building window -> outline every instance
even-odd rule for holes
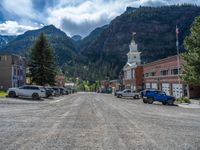
[[[132,75],[131,70],[128,70],[127,73],[127,79],[131,79]]]
[[[149,76],[155,76],[156,72],[151,72],[150,71]]]
[[[156,72],[148,72],[150,73],[146,73],[145,72],[144,77],[151,77],[156,75]]]
[[[17,75],[17,70],[18,69],[14,68],[14,75]]]
[[[7,56],[0,56],[0,61],[6,61],[7,60]]]
[[[161,72],[160,70],[160,75],[163,76],[169,75],[168,74],[168,70],[162,70]]]
[[[171,71],[171,75],[178,75],[178,69],[176,68],[177,69],[172,69]]]
[[[182,74],[181,73],[181,68],[179,68],[179,73],[178,71],[178,68],[173,69],[171,71],[171,75],[178,75],[178,73]]]
[[[148,77],[149,75],[149,73],[145,73],[144,76],[144,77]]]

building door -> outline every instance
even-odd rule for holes
[[[183,96],[183,85],[181,84],[173,84],[172,86],[173,92],[173,96],[176,96],[174,97],[179,98]]]
[[[157,83],[152,83],[152,88],[154,89],[158,89],[158,87]]]
[[[162,86],[162,91],[163,91],[168,95],[170,95],[170,84],[168,83],[163,83]]]
[[[146,83],[145,85],[146,89],[151,88],[150,83]]]

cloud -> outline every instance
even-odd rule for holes
[[[121,1],[117,1],[109,0],[111,1],[97,0],[87,0],[89,1],[79,2],[73,3],[72,5],[68,5],[69,2],[65,3],[63,2],[57,5],[57,7],[51,8],[48,11],[49,16],[47,20],[49,24],[53,24],[60,28],[64,30],[71,35],[76,34],[78,34],[77,31],[80,31],[79,35],[80,33],[84,36],[88,34],[90,32],[95,28],[106,24],[110,22],[110,20],[111,20],[124,11],[127,6],[131,5],[134,1],[127,0]]]
[[[12,14],[15,15],[23,17],[31,18],[35,18],[35,14],[32,8],[32,1],[30,0],[2,0],[2,6],[7,12]]]
[[[22,25],[15,21],[7,21],[4,23],[0,24],[0,34],[3,35],[18,35],[23,33],[28,30],[32,30],[37,29],[42,27],[42,25],[37,25],[37,28],[35,25],[35,27],[24,25]]]
[[[5,29],[1,29],[0,35],[2,32],[5,33],[14,34],[14,30],[17,34],[21,33],[19,31],[31,28],[35,28],[39,26],[34,23],[47,25],[52,24],[59,28],[60,28],[70,35],[79,34],[83,36],[88,35],[91,31],[97,27],[107,24],[113,19],[117,16],[124,12],[127,6],[137,7],[142,6],[157,6],[178,4],[187,3],[196,4],[200,5],[200,0],[0,0],[0,23],[4,21],[4,26],[8,26],[12,23],[19,28],[15,29],[11,26],[9,27],[12,29],[6,28],[10,31],[5,31]],[[7,20],[14,20],[10,21]]]

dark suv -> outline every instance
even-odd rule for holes
[[[152,104],[155,101],[162,102],[163,105],[169,104],[167,105],[173,105],[174,101],[175,101],[175,97],[167,95],[166,94],[165,92],[158,90],[152,89],[148,89],[146,90],[145,90],[141,92],[141,96],[143,97],[143,102],[146,103]]]

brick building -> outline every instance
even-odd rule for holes
[[[178,75],[179,71],[181,75],[181,67],[179,69],[178,65],[177,60],[177,55],[175,56],[173,56],[156,61],[146,64],[143,66],[144,78],[144,87],[147,88],[151,88],[158,89],[162,90],[166,92],[166,94],[172,95],[178,98],[178,97],[187,96],[192,98],[195,97],[200,97],[200,87],[196,87],[191,85],[188,85],[182,81]],[[183,61],[180,57],[180,66],[181,66],[183,65]]]
[[[1,89],[6,90],[11,87],[18,87],[24,85],[26,81],[26,73],[25,58],[22,57],[18,55],[12,54],[8,54],[8,53],[6,54],[0,54],[0,87]]]

